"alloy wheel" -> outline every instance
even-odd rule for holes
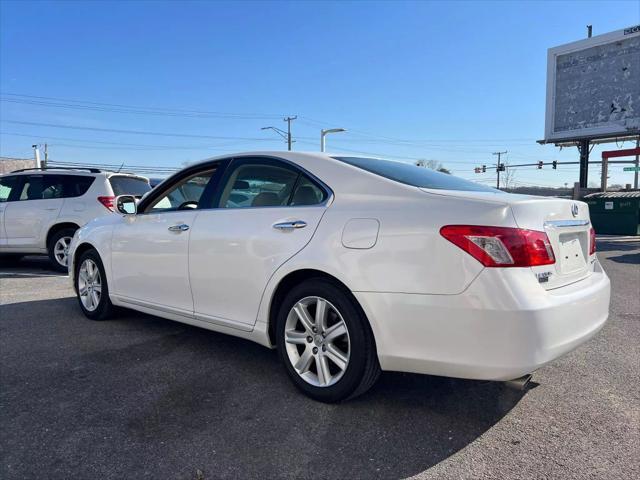
[[[66,267],[68,263],[68,256],[69,246],[73,237],[65,236],[58,239],[54,246],[54,256],[57,262],[61,265]]]
[[[82,304],[86,310],[91,312],[97,309],[100,302],[102,290],[102,284],[100,272],[96,263],[92,259],[88,258],[82,263],[78,272],[78,291]]]
[[[325,299],[317,296],[308,296],[295,303],[288,314],[285,325],[284,337],[288,358],[296,373],[309,384],[319,387],[327,387],[333,385],[341,379],[349,365],[350,349],[350,340],[347,326],[342,316],[335,306]]]

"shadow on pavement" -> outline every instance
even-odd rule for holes
[[[66,274],[57,271],[53,268],[47,256],[28,256],[18,259],[13,258],[10,256],[4,256],[0,254],[0,278],[16,277],[31,278],[45,276],[60,276]]]
[[[635,240],[627,241],[620,241],[604,240],[598,239],[596,245],[598,251],[606,252],[607,251],[619,251],[640,250],[640,239],[636,241]]]
[[[611,256],[607,259],[618,263],[631,264],[640,264],[640,253],[635,253],[631,254],[626,254],[615,256]]]
[[[525,393],[511,390],[500,384],[386,372],[368,394],[337,406],[312,402],[294,389],[273,351],[247,341],[128,311],[112,321],[92,322],[81,316],[74,298],[0,305],[0,355],[3,387],[0,399],[2,478],[34,477],[61,478],[195,478],[197,469],[207,478],[399,478],[417,474],[449,457],[492,427],[517,404]]]

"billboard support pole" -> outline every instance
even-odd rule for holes
[[[588,182],[588,175],[589,153],[589,139],[583,139],[579,141],[578,147],[580,154],[580,171],[579,180],[580,188],[587,188]]]
[[[640,154],[636,154],[635,161],[635,165],[636,169],[634,175],[634,189],[638,190],[638,168],[640,165]],[[640,150],[640,138],[639,136],[636,140],[636,150]]]

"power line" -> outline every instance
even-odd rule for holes
[[[88,142],[96,144],[120,146],[141,147],[140,150],[193,150],[216,149],[229,146],[243,144],[248,142],[237,142],[233,141],[211,145],[176,145],[146,144],[101,141],[90,139],[82,139],[67,137],[61,137],[55,136],[17,133],[0,131],[0,135],[14,136],[52,140],[57,140],[77,142]],[[55,143],[55,145],[65,145],[60,143]]]
[[[8,96],[14,98],[0,98],[0,101],[11,103],[26,104],[64,108],[100,111],[116,113],[146,114],[153,115],[182,116],[200,118],[222,118],[247,119],[254,120],[280,118],[280,114],[240,113],[209,111],[185,109],[179,109],[159,107],[146,107],[112,103],[92,102],[94,101],[64,99],[55,97],[48,97],[1,92],[0,95]]]
[[[273,140],[260,137],[242,137],[220,136],[173,133],[131,130],[90,127],[75,125],[56,124],[10,120],[1,119],[1,122],[23,125],[40,126],[55,128],[71,129],[115,133],[130,134],[156,136],[169,137],[194,138],[200,138],[224,140],[266,141],[271,141]]]

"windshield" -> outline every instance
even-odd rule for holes
[[[151,189],[151,187],[146,179],[137,177],[119,176],[111,176],[109,180],[115,196],[124,195],[142,196]]]
[[[353,157],[332,157],[336,159],[370,172],[395,181],[421,188],[466,191],[497,192],[495,189],[482,185],[448,174],[443,173],[424,167],[420,167],[409,163],[371,158]]]

